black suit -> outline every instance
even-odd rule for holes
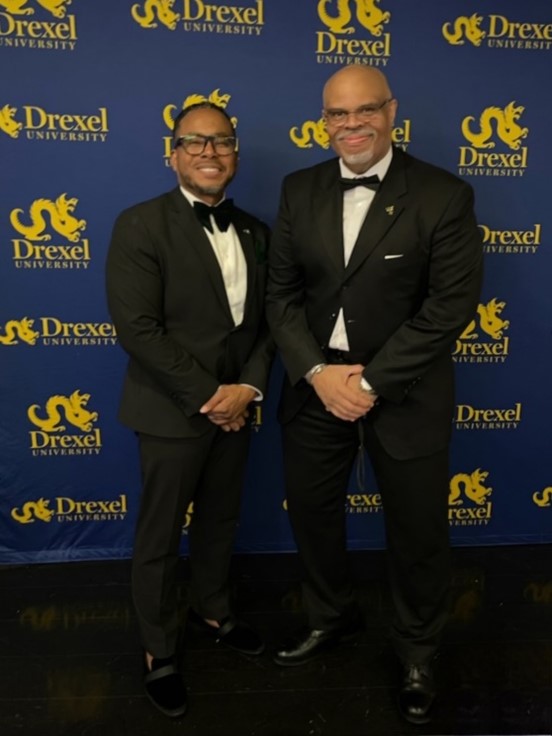
[[[222,274],[211,245],[190,204],[178,189],[124,211],[115,223],[107,264],[108,303],[121,345],[130,356],[119,414],[122,422],[139,433],[143,482],[143,489],[133,557],[133,591],[145,647],[159,659],[174,654],[178,624],[176,614],[175,569],[181,532],[189,502],[194,501],[194,512],[189,533],[193,605],[202,617],[221,619],[229,613],[227,578],[230,552],[237,519],[249,437],[248,428],[226,434],[198,411],[222,384],[245,383],[265,392],[272,353],[271,343],[264,320],[265,261],[269,232],[264,224],[237,208],[233,222],[247,263],[247,291],[243,323],[236,327],[232,318]]]
[[[280,212],[271,247],[267,316],[288,373],[279,410],[284,432],[284,456],[290,517],[307,574],[305,592],[310,621],[315,628],[329,628],[347,616],[353,597],[345,570],[344,493],[360,436],[371,457],[384,504],[393,596],[395,604],[394,638],[401,658],[421,659],[432,652],[444,620],[448,550],[447,497],[448,485],[447,450],[450,437],[454,396],[451,345],[475,312],[480,288],[482,255],[481,240],[473,213],[472,188],[449,173],[395,150],[390,166],[366,216],[347,266],[343,254],[343,194],[339,186],[339,165],[336,159],[292,174],[284,181]],[[345,362],[365,364],[364,377],[381,397],[378,405],[360,423],[350,424],[329,414],[302,377],[316,364],[327,362],[328,346],[339,310],[343,308],[350,351]]]

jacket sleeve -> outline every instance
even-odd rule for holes
[[[121,345],[131,358],[160,385],[187,416],[192,416],[218,388],[218,381],[212,376],[180,345],[168,335],[164,324],[163,307],[164,288],[162,266],[156,247],[155,238],[148,230],[138,213],[126,210],[116,221],[107,258],[106,275],[108,305]]]
[[[292,384],[296,384],[314,365],[325,362],[325,357],[316,339],[309,328],[304,304],[305,280],[303,269],[296,257],[292,232],[292,214],[290,208],[288,193],[289,183],[286,178],[283,186],[279,212],[269,253],[269,274],[267,296],[267,319],[274,339],[281,353],[282,359]]]

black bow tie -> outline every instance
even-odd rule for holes
[[[226,199],[216,207],[212,207],[200,201],[195,201],[193,204],[196,214],[200,222],[209,232],[214,233],[210,219],[210,215],[213,215],[218,229],[222,232],[226,232],[232,220],[234,212],[233,199]]]
[[[359,186],[363,186],[377,192],[380,182],[378,175],[374,175],[369,177],[349,178],[340,178],[340,184],[343,191],[349,190]]]

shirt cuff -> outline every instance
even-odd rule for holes
[[[264,395],[263,394],[260,390],[250,384],[242,383],[239,385],[247,387],[253,390],[256,394],[256,395],[253,399],[253,401],[258,402],[262,401],[264,399]]]
[[[360,382],[361,387],[364,391],[376,394],[377,392],[373,388],[369,382],[363,377],[361,377]]]

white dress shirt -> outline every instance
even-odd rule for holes
[[[344,261],[345,267],[348,263],[362,225],[376,192],[364,186],[359,186],[345,191],[343,195],[343,227]],[[342,159],[339,160],[341,176],[347,178],[356,178],[377,175],[381,182],[386,174],[392,160],[392,147],[387,154],[376,164],[361,174],[354,173],[346,166]],[[349,345],[343,309],[340,309],[329,342],[329,348],[349,352]]]
[[[245,304],[247,293],[247,265],[238,235],[231,222],[226,232],[220,231],[212,214],[210,219],[213,230],[212,234],[208,229],[204,228],[220,267],[231,312],[235,326],[239,326],[243,321]],[[179,188],[191,206],[197,201],[203,201],[182,187]],[[254,401],[261,401],[264,397],[260,390],[249,384],[240,384],[254,390],[256,394]],[[225,199],[223,198],[217,204],[221,203]]]
[[[244,315],[244,308],[247,291],[247,265],[239,239],[233,224],[230,224],[227,231],[223,232],[219,230],[212,214],[210,220],[213,229],[212,233],[204,228],[220,267],[230,308],[235,325],[238,326],[242,323]],[[197,201],[203,201],[180,186],[183,194],[191,205]]]

